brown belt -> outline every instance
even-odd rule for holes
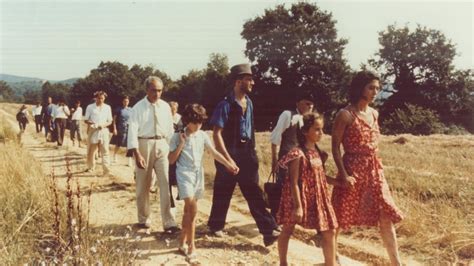
[[[142,139],[153,140],[158,140],[166,138],[163,136],[152,136],[150,137],[138,137],[138,139]]]

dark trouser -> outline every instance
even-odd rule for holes
[[[47,115],[45,114],[44,120],[44,124],[43,124],[45,132],[45,137],[47,138],[49,131],[50,133],[51,125],[51,118]]]
[[[79,120],[71,120],[70,137],[73,142],[75,139],[76,133],[77,135],[77,137],[78,141],[82,141],[81,134],[80,125],[81,121]]]
[[[239,175],[234,176],[229,173],[219,164],[217,168],[214,184],[213,200],[212,207],[208,223],[209,228],[214,231],[221,230],[224,228],[227,214],[234,189],[237,183],[238,183],[242,193],[248,204],[251,213],[256,223],[260,233],[264,235],[269,234],[277,227],[275,220],[266,209],[262,190],[259,186],[258,163],[256,156],[250,156],[255,152],[247,148],[247,152],[243,151],[238,153],[241,155],[233,158],[240,169]]]
[[[42,128],[43,124],[42,126],[41,115],[35,115],[34,118],[36,129],[36,131],[37,133],[41,132]]]
[[[57,134],[57,142],[58,146],[62,146],[63,144],[64,136],[66,127],[67,119],[61,118],[56,118],[55,121],[55,127]]]
[[[27,122],[25,121],[19,121],[19,127],[21,132],[24,132],[26,129]]]

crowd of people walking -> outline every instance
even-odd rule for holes
[[[71,142],[81,147],[82,136],[81,132],[82,120],[87,126],[87,171],[95,171],[95,157],[98,149],[102,162],[104,175],[110,175],[110,159],[109,142],[114,145],[113,163],[117,161],[117,155],[121,147],[127,148],[128,165],[135,165],[137,219],[139,228],[151,228],[152,216],[150,210],[150,193],[155,183],[159,190],[159,196],[162,226],[165,232],[172,234],[180,231],[178,250],[192,263],[199,261],[195,246],[196,216],[198,209],[198,201],[204,197],[204,179],[203,158],[204,150],[209,150],[215,160],[216,171],[213,186],[212,205],[207,224],[211,235],[222,238],[225,234],[226,217],[236,184],[240,188],[265,245],[269,246],[277,241],[281,265],[286,265],[290,239],[296,225],[315,230],[321,244],[326,265],[340,265],[337,249],[337,238],[341,230],[362,226],[379,227],[381,236],[392,265],[401,265],[394,224],[403,220],[403,215],[395,204],[383,172],[383,166],[378,155],[378,141],[380,134],[378,123],[378,112],[370,106],[380,89],[380,78],[368,71],[361,71],[353,76],[348,95],[348,105],[340,110],[333,121],[332,137],[332,156],[338,169],[336,177],[327,176],[325,168],[329,155],[318,147],[318,143],[323,137],[324,118],[314,110],[315,99],[311,93],[303,93],[296,96],[294,109],[283,110],[269,139],[272,157],[272,171],[276,176],[280,199],[273,203],[268,211],[263,192],[259,185],[259,161],[256,151],[254,116],[254,106],[249,94],[253,91],[254,82],[250,65],[240,64],[232,67],[230,73],[232,88],[228,95],[217,104],[209,120],[212,131],[212,139],[200,129],[209,116],[204,107],[197,103],[186,105],[180,116],[177,102],[166,102],[160,98],[165,88],[160,77],[150,76],[145,80],[146,96],[131,107],[129,97],[122,98],[122,105],[114,110],[105,102],[107,94],[98,90],[94,95],[95,101],[87,106],[84,117],[80,102],[76,101],[71,110],[60,98],[55,105],[49,97],[45,105],[38,104],[33,107],[32,112],[38,134],[43,128],[46,139],[57,142],[58,147],[63,146],[65,130],[69,126]],[[184,202],[181,230],[171,209],[173,203],[170,186],[171,176],[176,176],[178,198]],[[27,108],[24,104],[17,115],[20,128],[23,132],[28,122]],[[332,195],[328,186],[333,186]]]

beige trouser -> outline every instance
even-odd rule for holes
[[[139,151],[146,161],[146,165],[145,169],[136,168],[136,191],[137,203],[138,219],[139,223],[147,223],[151,224],[150,205],[150,188],[152,184],[152,173],[155,171],[160,193],[160,208],[163,226],[164,229],[177,225],[174,216],[171,211],[171,206],[170,199],[168,174],[169,167],[168,156],[169,150],[169,146],[165,139],[155,140],[139,139]]]
[[[103,137],[103,142],[94,144],[91,143],[91,137],[94,130],[92,129],[88,129],[87,150],[87,164],[88,168],[94,170],[95,168],[95,156],[94,156],[97,149],[99,148],[102,155],[102,161],[103,169],[105,173],[109,173],[110,171],[109,145],[109,139],[108,128],[101,129],[108,132],[104,132]]]

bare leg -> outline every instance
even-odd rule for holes
[[[391,265],[396,266],[401,265],[401,262],[398,250],[398,246],[397,242],[395,229],[391,220],[386,215],[382,213],[380,220],[380,231],[383,242],[389,256],[391,263]]]
[[[328,266],[333,266],[337,265],[336,258],[336,239],[335,235],[336,235],[334,228],[329,230],[321,232],[322,236],[322,247],[325,260],[325,265]]]
[[[285,225],[287,224],[283,225],[282,231],[279,236],[278,241],[278,249],[280,261],[280,266],[284,266],[288,265],[287,257],[289,242],[289,240],[294,230],[295,226],[293,225]]]
[[[197,212],[197,201],[193,198],[188,198],[186,199],[185,200],[185,204],[189,204],[187,205],[189,206],[187,210],[189,219],[188,220],[189,226],[188,224],[187,238],[188,250],[188,254],[192,254],[195,250],[195,242],[194,244],[195,238],[195,219]]]

